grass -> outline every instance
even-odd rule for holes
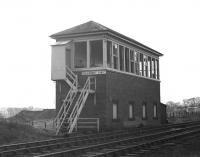
[[[198,137],[196,138],[189,142],[191,143],[188,145],[181,145],[181,144],[173,146],[173,147],[166,148],[164,147],[159,150],[158,150],[154,152],[150,152],[149,154],[142,155],[139,157],[199,157],[200,155],[200,138]]]
[[[14,123],[12,122],[8,122],[4,120],[2,121],[0,121],[0,145],[13,143],[24,142],[36,140],[42,140],[54,137],[52,133],[51,133],[46,130],[36,129],[32,127],[27,125]]]

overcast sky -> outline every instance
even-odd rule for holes
[[[97,0],[16,0],[1,0],[0,3],[0,107],[26,107],[31,106],[45,108],[55,108],[55,85],[51,78],[51,49],[50,45],[55,42],[48,36],[52,34],[91,20],[95,21],[136,40],[164,54],[160,59],[161,89],[161,101],[164,103],[170,100],[175,101],[182,101],[182,99],[200,96],[200,61],[200,0]]]

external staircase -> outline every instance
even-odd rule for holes
[[[72,133],[77,124],[78,119],[82,110],[84,106],[88,96],[91,92],[95,90],[95,78],[91,76],[88,77],[83,87],[84,88],[79,89],[78,84],[78,78],[76,74],[68,67],[66,65],[66,82],[70,87],[70,89],[63,102],[55,119],[56,127],[56,135],[58,135],[60,133],[64,132],[69,134]]]

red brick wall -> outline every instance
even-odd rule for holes
[[[68,92],[70,88],[68,84],[63,80],[57,80],[56,83],[56,112],[57,114],[61,106],[63,101],[67,95]]]
[[[106,120],[107,118],[106,124],[110,126],[121,126],[138,125],[142,123],[145,124],[159,124],[160,122],[160,82],[143,78],[138,77],[125,74],[116,72],[108,71],[107,70],[106,80],[107,96],[107,100],[108,102],[106,108]],[[118,103],[118,108],[119,120],[115,122],[115,121],[112,120],[112,101],[117,101]],[[128,120],[129,107],[129,103],[130,101],[134,102],[134,110],[135,120]],[[147,118],[146,120],[142,120],[142,105],[145,101],[147,108]],[[153,104],[157,102],[158,110],[158,120],[153,119]]]
[[[104,127],[105,121],[105,117],[106,97],[106,75],[104,74],[102,75],[95,75],[96,79],[96,89],[95,94],[90,94],[82,111],[80,117],[89,118],[100,118],[100,127]],[[80,71],[78,74],[79,82],[81,85],[82,86],[83,86],[88,76],[81,75]],[[96,105],[95,102],[94,100],[96,96]]]
[[[102,128],[106,127],[107,128],[129,126],[142,124],[160,124],[161,118],[160,93],[160,82],[143,78],[138,77],[120,73],[107,70],[106,74],[99,75],[95,75],[96,79],[96,90],[95,94],[90,94],[82,111],[80,117],[93,118],[100,118],[100,127]],[[57,97],[56,101],[57,105],[57,112],[61,102],[61,101],[66,95],[69,88],[67,84],[63,81],[58,81],[56,86],[57,90]],[[112,120],[112,102],[115,101],[118,103],[118,114],[119,120],[115,121]],[[128,107],[130,101],[134,102],[134,120],[129,120],[128,117],[129,109],[129,105]],[[147,119],[142,121],[142,104],[144,101],[147,105]],[[82,88],[88,76],[85,76],[78,72],[79,83]],[[153,119],[153,104],[157,102],[158,110],[158,119]],[[59,92],[59,82],[62,86],[62,93]],[[94,98],[96,95],[96,104],[94,104]]]

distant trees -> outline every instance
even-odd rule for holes
[[[193,97],[195,98],[185,99],[183,101],[183,105],[185,106],[196,107],[200,107],[200,97]]]
[[[23,110],[33,111],[34,110],[43,110],[39,108],[35,108],[32,106],[28,106],[30,107],[22,108],[12,108],[14,107],[2,108],[0,109],[0,113],[6,118],[15,116],[17,114]]]
[[[195,98],[184,99],[182,103],[178,102],[169,101],[166,103],[167,107],[167,113],[182,112],[189,111],[186,109],[191,108],[200,108],[200,97],[193,97]]]

